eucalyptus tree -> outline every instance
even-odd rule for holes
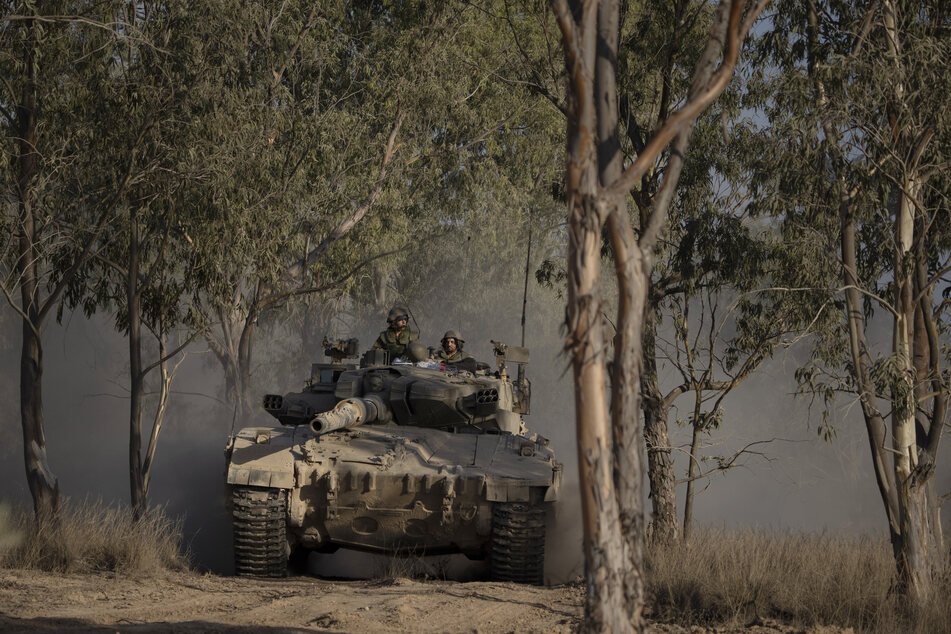
[[[22,320],[22,346],[20,368],[20,403],[26,475],[38,517],[55,516],[59,506],[59,484],[47,461],[42,395],[43,363],[43,327],[52,310],[60,305],[64,291],[86,264],[104,227],[112,220],[129,188],[144,172],[138,154],[151,123],[148,119],[129,131],[121,146],[114,146],[109,122],[100,108],[100,88],[109,83],[114,68],[115,50],[130,36],[115,19],[122,2],[87,3],[54,1],[33,3],[11,1],[0,4],[0,74],[3,78],[0,108],[3,129],[2,166],[4,243],[2,291]],[[108,155],[116,168],[106,171],[98,169],[102,157]],[[18,288],[19,300],[12,298]]]
[[[493,306],[492,317],[501,321],[516,309],[516,293],[524,302],[528,292],[525,286],[539,255],[555,248],[564,223],[561,167],[563,160],[563,101],[548,92],[549,99],[539,99],[529,70],[539,65],[525,65],[525,55],[537,55],[558,43],[559,36],[547,10],[535,4],[498,1],[478,2],[479,10],[446,52],[459,72],[451,83],[459,101],[469,94],[471,103],[447,113],[448,128],[465,141],[453,154],[431,153],[425,162],[439,181],[426,181],[407,198],[406,231],[414,248],[404,250],[380,267],[385,273],[372,279],[371,289],[355,288],[360,297],[386,302],[382,287],[387,287],[402,301],[419,304],[431,313],[420,316],[422,322],[443,320],[433,325],[441,336],[446,318],[462,329],[485,322],[485,306]],[[521,313],[500,325],[521,323]],[[558,67],[548,70],[548,74],[564,71]],[[378,220],[369,219],[370,228]]]
[[[697,63],[687,98],[645,145],[633,162],[624,166],[620,150],[617,75],[620,16],[619,2],[575,2],[553,0],[552,5],[562,33],[568,82],[567,168],[566,175],[569,230],[567,269],[568,292],[566,348],[570,356],[575,380],[576,419],[587,581],[585,628],[594,631],[640,631],[643,626],[643,526],[640,448],[640,376],[642,356],[642,324],[654,251],[686,153],[693,121],[724,89],[732,76],[741,43],[762,5],[753,6],[744,16],[744,2],[721,3],[713,19],[709,39]],[[659,153],[673,141],[673,149],[658,200],[639,237],[635,236],[624,199],[654,165]],[[600,286],[601,234],[606,231],[613,257],[618,291],[618,308],[612,365],[608,371],[607,340],[602,319],[602,295]],[[610,382],[610,399],[605,386]]]
[[[106,133],[111,136],[96,167],[107,178],[114,178],[134,131],[143,129],[137,152],[142,170],[121,198],[116,216],[101,232],[92,258],[79,275],[74,275],[63,300],[69,309],[82,308],[87,315],[100,310],[113,311],[117,329],[127,334],[129,350],[129,462],[131,510],[137,519],[147,511],[151,471],[170,394],[171,380],[169,361],[194,337],[192,301],[199,292],[190,232],[195,220],[192,214],[194,193],[208,177],[207,159],[190,153],[201,128],[194,120],[205,112],[217,87],[210,84],[208,61],[194,54],[194,43],[214,36],[215,25],[195,10],[194,3],[170,2],[142,2],[117,6],[116,22],[127,36],[112,49],[113,70],[97,89],[97,111],[110,125]],[[147,383],[153,371],[158,371],[157,393],[143,455],[143,425]],[[156,341],[151,347],[142,335],[149,331]],[[178,327],[180,342],[169,344]]]
[[[680,158],[665,150],[626,199],[636,235],[645,230],[654,205],[669,205],[669,215],[653,256],[657,261],[650,277],[643,327],[641,390],[652,519],[649,534],[653,542],[664,544],[676,541],[680,534],[676,508],[676,485],[684,483],[675,476],[674,452],[668,428],[670,412],[679,397],[693,391],[702,400],[721,399],[754,371],[780,339],[777,331],[760,329],[758,334],[769,337],[751,348],[751,332],[736,333],[743,338],[746,355],[718,357],[719,373],[711,366],[692,379],[663,386],[658,369],[660,363],[672,364],[677,375],[691,377],[686,356],[677,357],[676,348],[687,339],[676,338],[671,345],[657,334],[663,323],[676,324],[679,308],[713,292],[713,297],[750,288],[766,275],[771,238],[764,230],[753,227],[742,203],[746,174],[741,157],[750,147],[738,107],[739,89],[732,89],[699,118],[689,159],[679,167]],[[714,8],[710,3],[684,0],[671,3],[650,3],[622,12],[618,53],[619,144],[625,162],[633,162],[657,129],[681,106],[689,90],[694,63],[705,45]],[[524,47],[525,83],[549,99],[551,92],[544,80],[555,74],[546,68],[547,58]],[[539,281],[550,286],[564,280],[564,268],[548,260],[538,272]],[[679,186],[672,194],[661,187],[668,163],[682,173]],[[762,302],[746,299],[733,314],[738,326],[751,322],[741,316],[748,310],[763,308]],[[716,341],[717,355],[732,349],[739,339]],[[705,312],[707,331],[718,330],[714,316]],[[686,480],[689,497],[695,462],[688,457],[691,467]],[[602,253],[611,255],[605,243]]]
[[[809,256],[787,271],[784,284],[799,291],[800,302],[819,308],[833,304],[842,310],[818,336],[811,363],[797,373],[804,390],[819,394],[830,407],[838,394],[848,394],[860,404],[872,458],[872,471],[882,499],[901,586],[915,606],[934,598],[935,582],[947,568],[935,482],[939,461],[938,445],[947,419],[948,379],[942,338],[947,326],[948,267],[951,260],[948,217],[951,188],[947,174],[951,121],[946,102],[951,83],[946,70],[951,62],[950,12],[946,2],[884,0],[863,5],[841,2],[780,3],[772,28],[761,36],[760,47],[768,73],[758,102],[770,119],[753,203],[762,211],[782,220],[787,239]],[[879,346],[870,330],[883,319],[892,322],[892,339]]]
[[[266,312],[308,293],[348,291],[374,260],[419,244],[453,223],[452,218],[488,181],[474,182],[482,172],[476,167],[518,134],[521,101],[511,101],[506,90],[491,80],[494,69],[469,63],[489,33],[480,11],[471,4],[349,4],[327,7],[290,3],[276,7],[267,3],[253,6],[243,39],[235,35],[231,54],[243,71],[223,79],[231,104],[223,109],[220,121],[209,122],[211,143],[221,157],[221,172],[208,191],[207,207],[221,209],[220,220],[206,225],[197,241],[208,257],[216,313],[208,322],[209,342],[227,370],[229,393],[241,412],[250,409],[251,353],[255,325]]]
[[[402,137],[398,136],[405,118],[395,95],[374,94],[395,77],[372,25],[360,20],[363,9],[294,2],[275,6],[270,3],[226,3],[217,19],[222,37],[204,42],[201,54],[217,60],[216,78],[222,86],[215,107],[203,116],[204,135],[199,147],[215,161],[211,177],[202,187],[199,213],[207,216],[192,236],[205,276],[205,303],[211,310],[204,327],[207,340],[225,370],[227,394],[241,413],[249,412],[253,335],[261,313],[294,295],[326,286],[327,276],[343,275],[355,258],[340,258],[323,276],[311,270],[364,217],[380,197]]]

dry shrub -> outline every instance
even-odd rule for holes
[[[182,526],[180,521],[169,519],[160,508],[154,509],[144,518],[134,522],[128,509],[106,507],[101,501],[75,505],[65,502],[58,521],[37,521],[31,511],[24,510],[14,513],[6,531],[21,536],[13,546],[0,550],[0,566],[13,568],[38,569],[53,572],[73,573],[106,571],[129,576],[143,576],[163,570],[177,570],[188,569],[187,556],[182,550]]]
[[[689,625],[723,622],[744,623],[759,618],[775,618],[802,626],[835,625],[871,632],[951,632],[951,610],[947,601],[939,601],[916,615],[902,608],[900,597],[894,592],[895,566],[889,542],[869,538],[806,534],[711,530],[697,530],[688,543],[669,548],[653,547],[648,554],[648,592],[655,619]],[[935,595],[942,598],[951,595],[951,582],[944,580]]]

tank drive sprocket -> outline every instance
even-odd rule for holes
[[[538,585],[543,585],[545,541],[545,511],[543,507],[526,503],[497,503],[494,508],[490,552],[490,575],[493,580],[508,581]]]
[[[232,491],[232,501],[235,571],[242,576],[286,577],[288,569],[288,544],[286,526],[286,494],[283,490],[237,486]]]

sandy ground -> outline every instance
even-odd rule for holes
[[[260,580],[191,573],[166,573],[160,578],[133,579],[104,575],[59,575],[32,571],[0,569],[0,632],[66,631],[75,632],[314,632],[544,632],[552,634],[575,631],[580,621],[583,587],[579,584],[540,588],[507,583],[479,582],[421,581],[399,578],[387,581],[340,581],[301,576],[282,580]],[[731,632],[832,634],[848,631],[835,628],[796,629],[768,621],[731,627],[683,628],[652,623],[650,631],[678,633],[727,633]]]

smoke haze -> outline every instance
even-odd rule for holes
[[[727,399],[722,429],[714,431],[705,454],[729,455],[753,441],[765,441],[738,467],[701,484],[694,515],[699,524],[729,527],[757,527],[779,530],[842,531],[887,536],[884,514],[871,471],[869,453],[858,406],[838,410],[837,439],[826,443],[817,437],[818,406],[810,413],[807,399],[794,397],[793,372],[799,361],[790,355],[774,358]],[[44,401],[50,467],[59,479],[62,493],[73,500],[94,499],[123,504],[128,503],[128,456],[127,343],[106,319],[73,316],[62,326],[51,324],[46,331]],[[158,447],[150,494],[151,504],[164,506],[170,515],[183,518],[187,539],[196,565],[218,572],[231,572],[231,528],[225,501],[223,450],[232,426],[232,407],[222,402],[223,378],[216,361],[196,344],[174,379],[174,392]],[[529,427],[550,439],[557,456],[565,465],[564,495],[554,512],[548,536],[548,578],[555,583],[583,574],[571,383],[559,331],[564,305],[533,284],[529,306],[526,343],[533,355],[528,370],[534,387]],[[461,329],[468,350],[479,359],[492,363],[490,339],[520,344],[521,286],[513,282],[484,290],[473,304],[448,306],[434,294],[411,306],[426,345],[436,345],[445,329]],[[3,397],[7,405],[0,413],[0,499],[30,504],[23,468],[18,402],[19,323],[6,316],[0,356]],[[255,379],[261,393],[299,390],[308,376],[311,358],[287,358],[288,342],[268,340],[278,336],[260,330],[256,340]],[[316,558],[317,573],[335,576],[361,576],[381,564],[367,555],[343,554]],[[673,423],[689,413],[671,411],[671,434],[678,477],[685,475],[689,429]],[[359,337],[364,350],[384,325],[376,314],[364,316],[363,322],[328,334]],[[947,468],[949,443],[945,443],[937,487],[940,495],[951,490]],[[271,425],[272,419],[261,410],[252,422]],[[676,491],[682,511],[683,486]]]

